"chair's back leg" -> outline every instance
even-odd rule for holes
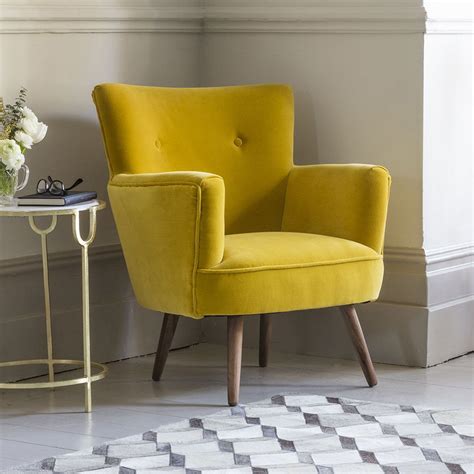
[[[361,367],[369,386],[372,387],[378,384],[376,374],[364,336],[356,311],[354,305],[348,305],[346,306],[341,306],[340,308],[342,312],[354,346],[357,352]]]
[[[165,313],[163,320],[160,337],[156,355],[152,377],[154,381],[159,381],[163,372],[171,345],[176,329],[179,317],[180,316]]]
[[[227,323],[228,349],[228,373],[227,377],[228,383],[228,402],[229,406],[236,406],[239,402],[241,367],[242,354],[243,332],[243,323],[244,321],[242,316],[227,316]]]
[[[260,317],[260,329],[259,352],[259,367],[267,367],[269,358],[269,352],[271,340],[272,326],[272,322],[271,315],[267,314],[261,314]]]

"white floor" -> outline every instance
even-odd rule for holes
[[[109,364],[110,373],[107,379],[93,384],[93,414],[82,413],[83,387],[72,387],[50,391],[0,391],[0,470],[7,470],[12,466],[36,460],[56,454],[65,453],[99,444],[107,440],[142,432],[159,425],[178,421],[182,418],[215,412],[226,404],[226,347],[204,344],[171,353],[161,382],[151,382],[153,357],[149,356]],[[474,408],[474,353],[429,369],[418,369],[380,364],[376,366],[380,384],[371,389],[366,386],[358,364],[352,361],[273,353],[270,366],[264,369],[257,367],[257,351],[245,350],[242,374],[241,402],[245,403],[288,392],[350,397],[359,399],[436,408]]]

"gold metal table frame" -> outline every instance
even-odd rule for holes
[[[88,250],[96,235],[96,212],[103,209],[107,206],[103,201],[96,200],[85,203],[61,207],[28,207],[16,206],[0,207],[0,216],[15,217],[27,217],[31,228],[36,233],[40,235],[41,239],[45,313],[47,344],[47,359],[20,360],[5,362],[0,362],[0,367],[6,367],[26,365],[47,365],[49,381],[45,382],[14,382],[0,383],[0,389],[38,389],[62,387],[81,384],[85,384],[85,412],[90,412],[92,407],[91,392],[91,383],[104,378],[108,369],[102,364],[91,361],[90,352],[90,321],[89,298],[89,273]],[[48,260],[47,236],[55,229],[57,222],[57,217],[62,215],[72,215],[72,232],[76,241],[81,247],[82,277],[82,308],[83,330],[83,360],[53,359],[53,347]],[[83,377],[57,381],[55,378],[54,365],[75,365],[84,367],[84,373]],[[81,236],[80,221],[80,214],[84,211],[89,211],[89,233],[85,239]],[[39,228],[35,221],[35,217],[48,216],[52,218],[49,226],[45,228]],[[100,370],[92,376],[92,367]]]

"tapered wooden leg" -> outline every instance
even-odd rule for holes
[[[369,386],[372,387],[378,384],[376,374],[364,336],[356,311],[354,305],[348,305],[346,306],[341,306],[340,308],[343,314],[354,346],[357,352],[361,367]]]
[[[159,381],[163,372],[165,366],[169,351],[178,322],[179,316],[165,313],[163,320],[160,337],[156,355],[152,377],[154,381]]]
[[[272,322],[271,315],[267,314],[261,314],[260,317],[260,329],[259,352],[259,367],[267,367],[268,363],[272,329]]]
[[[239,401],[241,367],[242,353],[243,331],[243,316],[227,316],[227,323],[228,347],[228,373],[227,377],[228,385],[228,402],[229,406],[236,406]]]

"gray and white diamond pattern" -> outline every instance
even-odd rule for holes
[[[105,474],[138,474],[150,472],[176,474],[338,474],[366,473],[405,474],[434,473],[474,474],[474,412],[464,410],[436,411],[411,407],[313,395],[278,395],[269,400],[231,408],[203,418],[194,418],[148,431],[142,434],[113,441],[90,450],[46,459],[31,465],[18,468],[16,472],[89,472]]]

